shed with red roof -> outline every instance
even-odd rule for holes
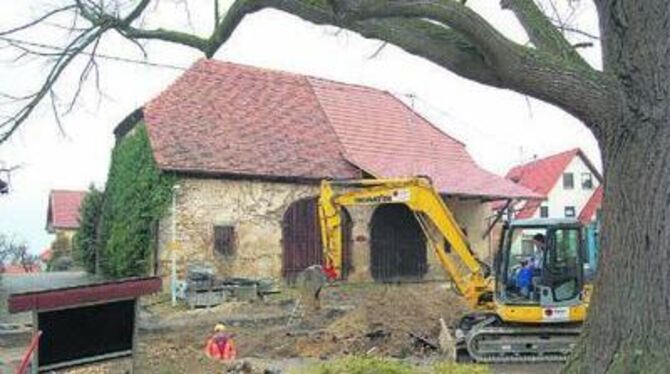
[[[210,262],[226,275],[290,277],[308,265],[320,262],[321,248],[315,205],[319,181],[325,178],[363,178],[429,175],[470,235],[475,248],[485,255],[489,245],[483,236],[489,211],[487,202],[499,199],[538,199],[543,195],[480,168],[468,153],[464,144],[442,131],[388,92],[372,88],[291,73],[210,60],[201,60],[195,64],[162,93],[123,121],[115,130],[118,141],[135,134],[138,124],[146,127],[154,158],[160,170],[178,175],[180,188],[176,192],[177,209],[160,223],[157,258],[164,260],[174,221],[183,261]],[[426,253],[425,240],[412,215],[402,206],[376,211],[370,208],[351,209],[348,214],[347,257],[352,278],[388,278],[425,276],[440,267]]]

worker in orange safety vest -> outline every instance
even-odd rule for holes
[[[205,349],[205,352],[207,356],[213,359],[224,361],[231,361],[235,359],[236,355],[236,348],[233,340],[234,334],[226,332],[226,326],[220,323],[215,326],[213,335],[207,342]]]

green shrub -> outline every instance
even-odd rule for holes
[[[174,177],[161,172],[156,165],[146,129],[143,124],[138,124],[135,129],[118,142],[113,151],[102,207],[100,226],[100,236],[101,250],[100,267],[103,274],[114,277],[121,277],[145,275],[149,269],[149,261],[153,245],[153,232],[152,228],[165,212],[171,199],[171,188],[175,181]]]
[[[75,262],[91,273],[95,272],[96,254],[100,248],[101,243],[98,234],[98,229],[104,198],[103,192],[95,188],[95,186],[91,185],[80,207],[80,226],[73,238],[73,251]]]

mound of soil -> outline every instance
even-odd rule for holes
[[[409,334],[425,338],[429,342],[437,343],[437,337],[439,333],[439,318],[444,318],[449,326],[467,312],[467,308],[461,299],[441,284],[428,283],[422,284],[345,286],[326,288],[323,297],[323,310],[304,317],[301,323],[292,328],[281,327],[267,329],[258,335],[245,340],[239,339],[243,351],[264,357],[307,357],[324,359],[349,354],[377,354],[386,356],[403,357],[427,354],[432,350]]]

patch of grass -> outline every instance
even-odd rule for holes
[[[491,373],[487,366],[470,364],[445,363],[438,363],[432,366],[427,367],[415,366],[403,361],[386,358],[352,356],[348,356],[300,369],[300,370],[290,372],[296,374],[412,374],[416,373],[425,374],[487,374]]]
[[[295,372],[295,374],[411,374],[416,372],[411,365],[395,360],[381,358],[365,357],[350,356],[314,365]]]
[[[461,364],[449,362],[441,362],[443,363],[438,363],[432,366],[429,372],[433,374],[490,374],[491,372],[488,366],[475,364]]]

